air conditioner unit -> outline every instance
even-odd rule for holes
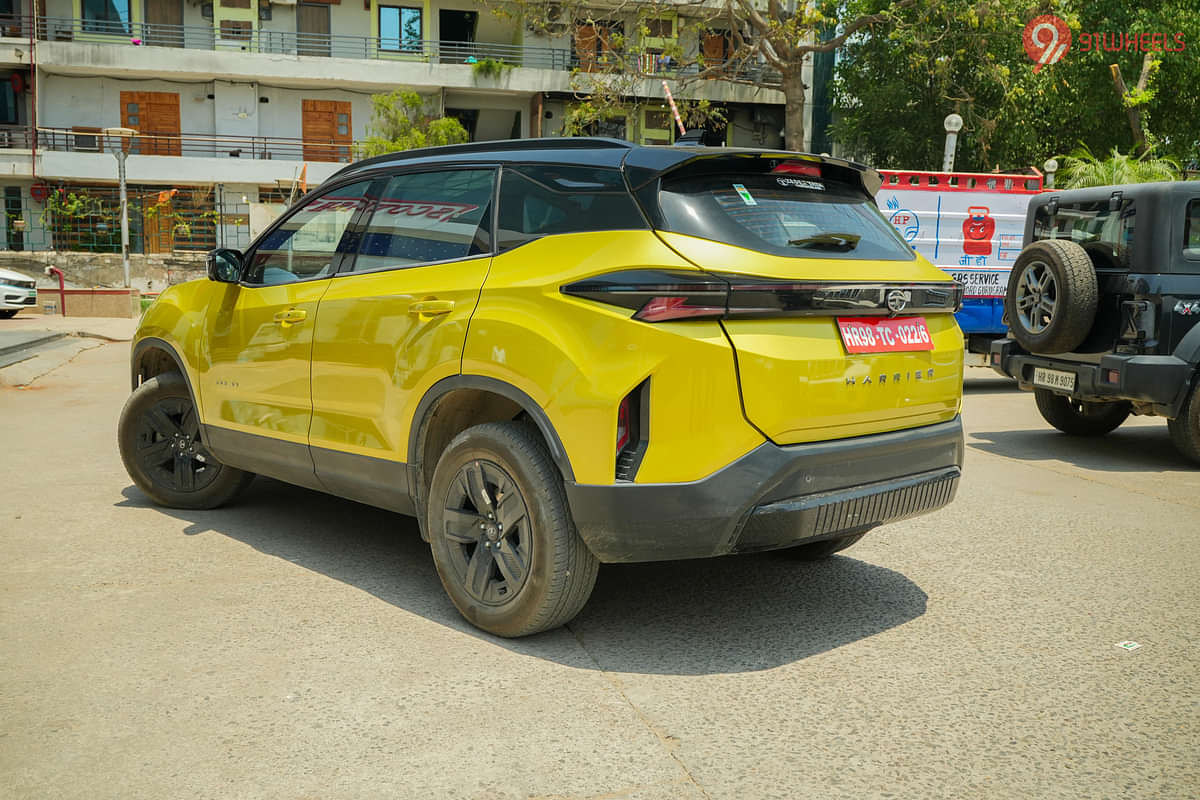
[[[297,5],[297,0],[271,0],[271,5]]]

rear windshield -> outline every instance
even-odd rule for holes
[[[748,173],[736,172],[664,178],[658,197],[663,229],[722,242],[770,254],[795,257],[891,260],[913,260],[913,252],[861,188],[815,176],[780,173]]]
[[[1049,239],[1066,239],[1081,245],[1091,258],[1095,267],[1102,269],[1129,269],[1135,229],[1136,210],[1133,200],[1125,199],[1114,209],[1108,201],[1062,205],[1048,203],[1039,207],[1035,214],[1032,238],[1035,241]]]

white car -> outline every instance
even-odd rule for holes
[[[37,300],[36,283],[34,278],[25,275],[11,270],[0,269],[0,319],[6,319],[14,317],[22,308],[35,308]]]

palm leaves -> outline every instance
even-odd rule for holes
[[[1064,163],[1059,173],[1062,177],[1062,188],[1070,189],[1086,187],[1177,180],[1182,172],[1180,165],[1172,159],[1151,157],[1150,150],[1138,157],[1121,153],[1114,147],[1107,158],[1098,159],[1086,145],[1082,144],[1064,159]]]

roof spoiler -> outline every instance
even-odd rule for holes
[[[883,184],[883,176],[875,169],[859,163],[836,157],[795,152],[702,146],[695,142],[681,147],[682,142],[677,142],[677,147],[654,147],[638,148],[631,150],[624,160],[624,167],[631,186],[635,190],[667,173],[672,172],[689,164],[709,159],[729,159],[735,166],[738,159],[776,158],[782,160],[797,160],[840,167],[856,174],[864,191],[873,199]]]

